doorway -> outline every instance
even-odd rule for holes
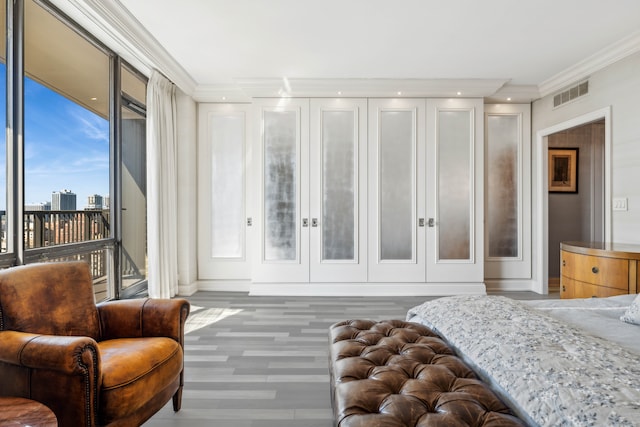
[[[535,185],[536,189],[534,199],[535,208],[534,213],[535,240],[534,247],[534,263],[535,261],[533,291],[542,294],[548,294],[549,290],[549,213],[548,206],[549,202],[548,181],[548,136],[562,131],[602,120],[604,121],[603,185],[602,193],[603,207],[602,220],[604,231],[602,240],[606,242],[611,240],[611,107],[609,106],[538,131],[536,132],[535,149],[536,155],[534,168],[536,180]]]
[[[549,291],[558,290],[560,279],[560,241],[602,241],[604,237],[604,169],[605,119],[600,120],[567,129],[548,135],[548,254],[548,275]]]

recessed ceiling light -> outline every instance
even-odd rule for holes
[[[507,101],[511,101],[511,98],[509,97],[508,96]]]
[[[96,97],[89,98],[93,101],[96,101],[97,99],[97,97]]]
[[[402,93],[403,92],[399,91],[398,90],[397,95],[402,95]]]
[[[458,96],[462,95],[462,92],[458,91],[457,94]]]
[[[342,91],[338,91],[337,93],[338,95],[342,95]]]
[[[226,96],[224,96],[223,95],[222,100],[226,100]]]

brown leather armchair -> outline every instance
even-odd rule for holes
[[[111,301],[96,305],[89,267],[85,262],[34,263],[0,271],[0,395],[26,397],[43,403],[53,410],[61,426],[139,426],[165,405],[172,397],[174,411],[180,410],[183,382],[183,360],[184,324],[189,312],[189,303],[182,299],[142,299]]]

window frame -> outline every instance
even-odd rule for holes
[[[6,145],[7,166],[6,198],[6,223],[7,251],[0,254],[0,269],[13,266],[83,254],[94,251],[109,250],[114,264],[108,269],[109,289],[107,299],[119,299],[122,280],[120,268],[121,231],[121,171],[120,167],[121,155],[121,111],[123,94],[121,90],[120,70],[122,65],[146,82],[148,78],[126,62],[99,40],[46,0],[6,0],[6,31],[4,35],[6,42]],[[26,249],[24,239],[25,204],[24,130],[25,132],[24,113],[25,58],[24,54],[25,18],[25,1],[33,1],[37,6],[41,7],[109,58],[109,178],[110,202],[109,211],[110,219],[109,236],[103,239],[70,243],[61,245]]]

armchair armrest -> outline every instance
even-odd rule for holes
[[[190,305],[186,299],[157,299],[147,298],[143,299],[120,300],[104,302],[97,305],[101,324],[102,339],[149,337],[170,337],[183,345],[184,329],[184,324],[189,313]]]
[[[0,331],[0,361],[15,365],[33,369],[44,369],[57,371],[69,375],[85,375],[89,373],[97,372],[100,363],[100,359],[96,341],[90,337],[41,335],[15,331]]]

